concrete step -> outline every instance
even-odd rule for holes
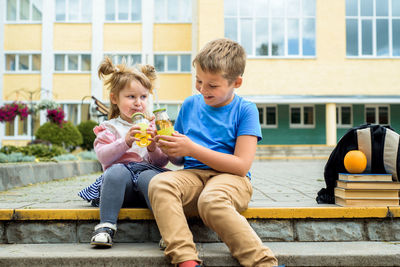
[[[400,207],[340,207],[333,205],[327,205],[320,207],[290,207],[250,208],[242,213],[263,242],[328,242],[383,241],[400,241]],[[99,208],[89,209],[30,209],[0,210],[0,243],[7,244],[77,243],[89,243],[94,226],[99,222]],[[154,219],[149,209],[122,209],[119,215],[118,228],[115,238],[116,243],[131,243],[158,242],[161,237]],[[190,217],[189,223],[195,242],[204,243],[221,242],[216,233],[206,227],[198,217]]]
[[[255,158],[260,160],[265,159],[327,159],[334,148],[333,146],[321,145],[259,145],[257,147],[256,156]]]
[[[65,267],[98,266],[171,266],[156,243],[123,243],[115,245],[110,249],[92,249],[89,244],[28,244],[0,245],[0,266],[61,266]],[[279,264],[288,266],[357,266],[361,267],[372,266],[400,266],[400,242],[277,242],[263,243],[270,248],[278,258]],[[238,262],[232,258],[226,246],[222,243],[203,243],[197,245],[200,257],[203,261],[203,266],[239,266]]]

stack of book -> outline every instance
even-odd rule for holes
[[[334,190],[335,196],[335,204],[342,206],[399,206],[399,197],[400,183],[392,181],[392,174],[359,174],[339,173],[339,180],[337,180],[337,186]]]

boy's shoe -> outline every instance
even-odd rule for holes
[[[162,237],[161,240],[159,242],[159,246],[160,250],[165,250],[166,249],[166,245]]]
[[[91,245],[97,247],[109,248],[112,247],[113,241],[113,237],[117,229],[115,224],[107,223],[103,223],[96,225],[94,230],[95,230],[91,239]]]

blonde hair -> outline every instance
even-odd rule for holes
[[[197,63],[201,69],[206,72],[214,73],[221,73],[224,78],[230,83],[234,82],[238,77],[243,75],[245,69],[246,61],[246,53],[243,47],[238,43],[226,38],[221,38],[208,42],[200,51],[195,58],[192,63],[195,68]]]
[[[99,78],[105,81],[105,85],[109,87],[110,91],[110,99],[111,101],[111,94],[118,97],[120,91],[124,89],[126,85],[132,81],[137,81],[144,87],[149,90],[149,93],[153,94],[153,89],[156,78],[156,72],[154,67],[150,65],[138,65],[134,68],[128,67],[125,63],[116,65],[114,65],[109,57],[107,57],[99,64],[98,74]],[[110,105],[108,119],[117,118],[120,114],[120,110],[119,112],[118,106],[110,101]]]

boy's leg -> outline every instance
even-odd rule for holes
[[[198,197],[203,188],[203,183],[201,179],[195,172],[186,170],[180,170],[161,173],[157,175],[150,181],[149,188],[149,197],[156,221],[161,234],[166,244],[165,254],[171,258],[171,263],[176,264],[184,261],[193,260],[200,261],[198,257],[192,234],[187,223],[185,212],[197,212],[197,203]]]
[[[229,174],[219,174],[208,180],[198,200],[198,208],[199,214],[205,224],[217,233],[222,240],[226,243],[234,257],[238,259],[241,265],[246,266],[272,266],[277,265],[277,260],[274,256],[271,250],[263,245],[260,239],[243,216],[239,213],[247,209],[252,194],[252,190],[250,182],[247,177],[242,177]]]

